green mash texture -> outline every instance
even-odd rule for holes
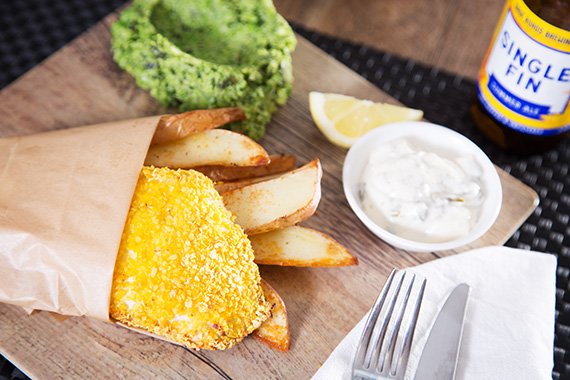
[[[118,65],[133,75],[138,86],[149,91],[164,106],[177,107],[182,111],[230,106],[238,106],[244,109],[248,120],[230,125],[232,129],[242,132],[255,139],[261,138],[265,132],[265,126],[278,106],[286,102],[291,92],[292,82],[292,67],[291,54],[296,44],[295,36],[287,22],[278,14],[270,0],[134,0],[133,4],[124,11],[112,27],[112,46],[113,56]]]

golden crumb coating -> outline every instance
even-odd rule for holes
[[[225,207],[211,180],[202,174],[192,170],[173,170],[166,168],[144,167],[140,174],[123,234],[115,267],[111,298],[110,313],[112,318],[125,324],[167,337],[190,348],[211,349],[226,349],[237,343],[257,328],[268,317],[270,304],[266,302],[260,284],[261,280],[251,245],[242,229],[233,222],[234,217]]]

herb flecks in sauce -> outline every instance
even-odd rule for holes
[[[415,241],[433,243],[449,241],[469,233],[477,221],[484,195],[481,189],[482,170],[472,157],[467,156],[450,159],[419,149],[406,140],[395,140],[380,146],[371,155],[362,176],[360,197],[364,211],[373,221],[393,234]]]

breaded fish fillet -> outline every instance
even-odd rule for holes
[[[164,336],[190,348],[211,349],[225,349],[233,346],[261,325],[268,318],[270,305],[264,298],[259,272],[250,243],[242,229],[233,222],[234,217],[225,207],[211,180],[200,173],[192,170],[173,170],[166,168],[144,167],[138,181],[123,234],[115,267],[110,310],[111,317],[129,326],[144,329],[152,333]]]

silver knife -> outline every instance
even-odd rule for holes
[[[459,351],[463,330],[464,320],[468,298],[470,293],[470,287],[466,284],[459,284],[448,297],[437,316],[422,352],[415,376],[414,380],[453,380],[455,376]]]

